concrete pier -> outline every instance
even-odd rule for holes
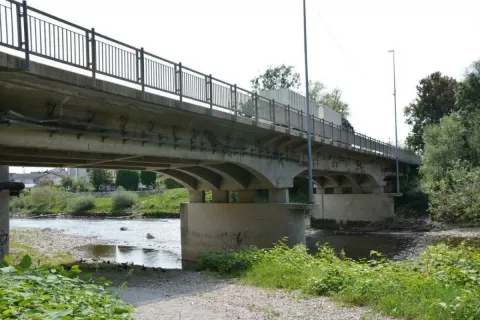
[[[0,261],[3,262],[4,258],[9,252],[9,190],[0,191]],[[0,166],[0,182],[4,182],[9,181],[9,166]]]
[[[316,206],[312,213],[312,221],[319,220],[336,220],[336,222],[360,221],[369,222],[383,220],[394,216],[394,201],[392,195],[383,193],[370,193],[368,194],[316,194]]]
[[[181,205],[181,234],[182,260],[193,261],[200,252],[211,252],[243,248],[253,245],[262,248],[272,247],[274,243],[288,236],[287,244],[291,246],[300,243],[305,243],[305,210],[309,210],[306,205],[274,203],[186,203]]]

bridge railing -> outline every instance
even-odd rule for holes
[[[280,103],[216,78],[209,74],[205,74],[184,66],[179,62],[174,62],[101,34],[92,29],[88,29],[28,6],[25,1],[21,3],[14,0],[0,0],[0,45],[23,52],[25,57],[25,69],[29,69],[30,55],[48,59],[91,72],[93,79],[99,74],[138,85],[143,92],[147,88],[157,90],[178,96],[179,100],[187,99],[199,102],[213,110],[218,108],[235,116],[251,118],[258,123],[267,123],[282,126],[302,134],[306,132],[308,118],[311,122],[312,133],[328,142],[335,142],[348,147],[386,157],[395,157],[395,148],[391,145],[352,131],[348,129],[312,115],[308,117],[302,110],[297,110]],[[399,159],[412,163],[420,163],[420,158],[409,150],[398,149]]]

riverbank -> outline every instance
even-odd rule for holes
[[[131,206],[122,208],[116,208],[113,202],[111,196],[102,196],[96,197],[89,195],[70,193],[50,187],[38,187],[29,192],[25,192],[19,197],[13,197],[10,201],[10,212],[12,218],[64,217],[125,218],[176,218],[180,216],[180,204],[189,201],[189,194],[185,188],[167,190],[161,194],[142,194],[138,196],[133,193],[124,191],[127,195],[131,195],[133,200]],[[88,204],[83,207],[77,203],[82,200]]]
[[[127,286],[120,297],[128,303],[138,305],[134,315],[134,319],[193,319],[197,320],[222,319],[290,319],[294,318],[309,319],[389,319],[376,316],[366,308],[354,307],[346,308],[326,297],[307,299],[296,293],[287,293],[281,290],[268,290],[244,285],[208,272],[201,272],[145,268],[137,267],[132,269],[130,266],[118,268],[111,264],[102,264],[101,268],[95,262],[87,265],[83,264],[84,272],[92,273],[95,277],[104,276],[115,283],[112,289],[117,291],[119,286],[126,280]],[[84,253],[79,248],[86,245],[95,245],[105,243],[94,237],[69,236],[52,229],[16,228],[11,231],[11,240],[15,243],[12,253],[19,257],[26,253],[32,254],[34,266],[38,258],[43,263],[66,263],[79,260]]]

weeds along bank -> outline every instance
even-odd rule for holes
[[[243,283],[270,288],[280,288],[288,290],[301,290],[304,294],[313,296],[324,295],[329,296],[337,300],[362,306],[368,306],[373,309],[395,317],[414,319],[480,319],[480,251],[463,245],[451,249],[443,244],[428,247],[417,259],[408,261],[394,261],[383,258],[381,254],[373,251],[369,260],[354,261],[341,254],[338,257],[330,247],[324,245],[315,256],[307,254],[305,246],[299,245],[291,249],[283,243],[279,243],[272,250],[265,250],[250,248],[237,252],[201,254],[197,259],[199,267],[239,277]]]
[[[14,197],[10,198],[10,212],[16,216],[27,215],[50,214],[67,213],[79,216],[91,216],[95,215],[118,216],[135,215],[142,214],[152,217],[158,216],[163,218],[167,215],[174,215],[179,213],[180,203],[189,202],[189,196],[187,190],[181,188],[168,190],[162,194],[146,195],[140,195],[120,188],[107,197],[97,197],[90,195],[78,195],[67,192],[62,188],[48,187],[36,187],[29,191],[25,191],[18,197]]]
[[[107,288],[110,283],[103,278],[93,280],[91,274],[80,278],[81,271],[76,265],[67,270],[60,266],[43,265],[33,268],[31,256],[25,255],[19,265],[12,266],[8,258],[0,267],[0,319],[132,319],[133,309],[126,305]]]

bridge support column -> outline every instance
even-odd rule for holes
[[[239,190],[241,191],[237,191],[238,199],[237,198],[237,203],[251,203],[255,202],[255,190]]]
[[[289,203],[289,192],[288,188],[282,188],[278,189],[269,189],[269,203]]]
[[[205,191],[191,191],[189,192],[190,198],[190,203],[204,203],[205,201]]]
[[[183,203],[181,207],[181,236],[182,258],[186,263],[194,260],[199,253],[241,249],[252,245],[262,248],[272,247],[275,242],[287,236],[287,244],[291,246],[305,242],[305,210],[309,209],[308,205],[275,203]]]
[[[212,203],[228,203],[229,201],[229,191],[223,190],[212,190]]]
[[[370,222],[383,220],[394,216],[394,206],[393,195],[384,193],[341,194],[325,194],[321,188],[315,196],[317,205],[312,212],[311,224],[313,227],[328,228],[335,228],[339,224],[347,224],[350,222]]]
[[[0,262],[3,262],[4,258],[9,252],[9,190],[0,191]],[[5,182],[9,181],[9,166],[0,166],[0,182]]]

